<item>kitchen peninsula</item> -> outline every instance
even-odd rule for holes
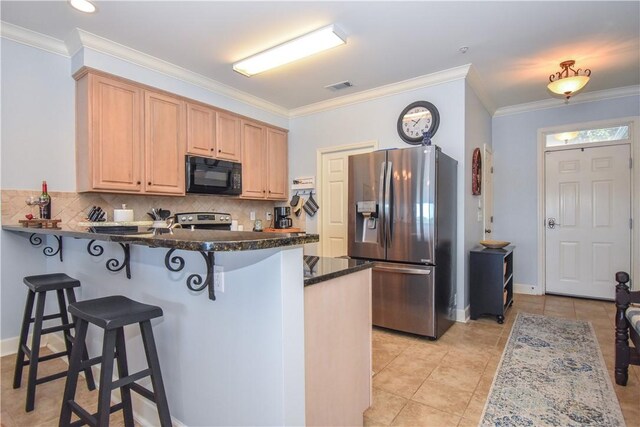
[[[121,235],[89,232],[82,228],[34,229],[3,225],[3,237],[15,245],[28,246],[32,232],[45,240],[39,248],[32,248],[34,259],[43,258],[42,246],[52,247],[48,254],[54,254],[61,240],[64,262],[57,254],[46,258],[46,272],[63,272],[81,280],[79,300],[118,294],[162,307],[165,315],[153,323],[172,415],[175,420],[186,425],[305,425],[305,290],[322,284],[304,286],[303,253],[301,244],[319,241],[317,235],[303,235],[195,230],[141,230],[137,233]],[[215,301],[184,287],[189,275],[205,271],[200,250],[204,254],[215,252],[215,264],[224,270],[224,285],[216,289]],[[128,331],[129,363],[133,370],[145,365],[137,330]],[[105,266],[111,258],[124,263],[123,246],[129,247],[130,281],[123,270],[109,271]],[[134,402],[136,414],[144,424],[157,422],[154,410]],[[89,352],[95,354],[101,343],[101,337],[90,335]],[[339,266],[322,272],[327,279],[335,279],[344,268]],[[169,261],[175,267],[182,262],[184,269],[172,272],[165,263],[168,251],[172,251]],[[365,274],[362,265],[346,265],[358,274]],[[21,286],[21,283],[3,283],[3,286]],[[314,348],[313,352],[327,352],[326,348]],[[97,252],[96,243],[103,249]]]

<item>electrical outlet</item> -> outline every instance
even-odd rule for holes
[[[481,222],[483,218],[483,214],[482,211],[478,211],[477,216],[477,221],[480,222]]]
[[[250,220],[254,221],[256,218],[255,211],[251,211],[250,214]]]
[[[224,293],[224,271],[223,266],[219,265],[214,265],[214,278],[213,276],[214,282],[214,289],[217,293],[218,292]]]
[[[265,211],[265,217],[267,221],[271,221],[272,217],[272,213],[267,211],[266,213]]]

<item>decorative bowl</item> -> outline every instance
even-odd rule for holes
[[[503,248],[509,245],[511,242],[492,240],[483,240],[479,243],[483,246],[487,248],[491,248],[496,249]]]

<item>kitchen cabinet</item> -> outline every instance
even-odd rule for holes
[[[142,141],[143,91],[137,86],[98,75],[86,74],[77,82],[77,98],[76,102],[77,128],[76,158],[77,164],[77,188],[79,192],[88,191],[140,192],[142,188],[142,167],[143,145]]]
[[[243,192],[241,197],[256,199],[283,200],[287,199],[288,162],[287,157],[287,134],[283,131],[254,122],[243,120],[241,124],[242,128]]]
[[[187,154],[205,157],[215,157],[216,151],[216,141],[217,111],[213,109],[197,104],[191,103],[187,103],[186,107],[187,111],[187,146],[186,150]]]
[[[186,138],[185,119],[186,106],[184,101],[178,98],[163,94],[149,91],[145,91],[145,113],[144,117],[145,129],[145,189],[146,193],[176,194],[180,195],[185,193],[185,158],[184,143]]]
[[[145,194],[184,195],[186,130],[186,106],[182,99],[169,94],[152,91],[133,83],[97,72],[85,70],[77,75],[76,100],[76,153],[77,187],[78,191]]]
[[[222,112],[217,113],[217,123],[215,147],[215,157],[221,159],[238,162],[242,162],[241,153],[241,119],[237,116]]]
[[[470,251],[470,317],[474,320],[483,314],[496,315],[498,323],[503,324],[507,309],[513,304],[513,246],[508,246],[503,249],[480,248]]]

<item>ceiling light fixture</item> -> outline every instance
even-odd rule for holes
[[[96,11],[96,8],[94,4],[87,0],[69,0],[70,5],[74,8],[82,12],[87,13],[92,13]]]
[[[560,63],[562,70],[554,74],[550,75],[549,80],[550,82],[547,87],[553,93],[564,96],[568,103],[569,98],[582,89],[589,82],[591,71],[590,69],[576,69],[572,68],[575,63],[575,60],[568,60]]]
[[[248,77],[285,64],[292,62],[346,43],[346,38],[334,25],[330,25],[286,42],[251,56],[233,64],[233,69],[238,72]]]

